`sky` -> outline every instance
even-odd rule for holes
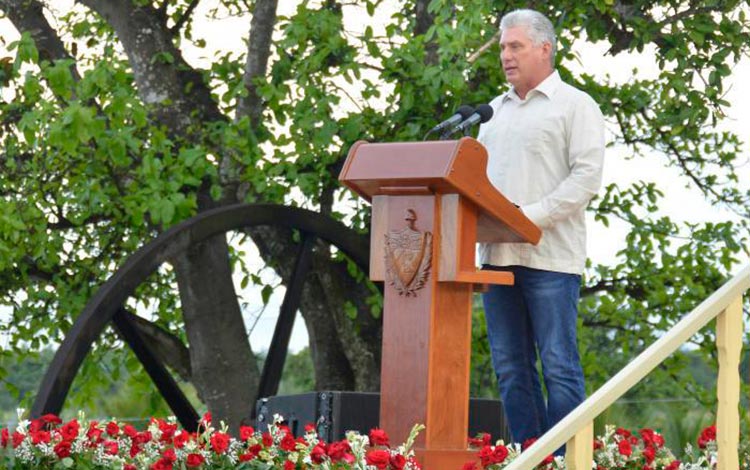
[[[627,149],[615,147],[608,149],[604,172],[604,185],[614,182],[621,184],[643,180],[656,182],[665,195],[661,205],[661,211],[677,220],[704,221],[721,221],[735,217],[731,212],[706,204],[700,193],[672,169],[666,171],[662,165],[665,159],[657,155],[629,158]],[[658,73],[652,51],[647,50],[640,54],[621,53],[614,57],[605,55],[608,45],[578,42],[575,50],[580,58],[580,65],[573,67],[573,72],[586,72],[603,79],[608,75],[617,83],[628,82],[635,67],[641,75],[655,77]],[[187,49],[184,57],[189,63],[205,67],[217,50],[243,51],[249,27],[249,18],[226,16],[194,23],[193,36],[206,38],[206,49]],[[744,58],[734,69],[725,86],[728,91],[726,98],[732,105],[728,110],[728,118],[720,125],[746,139],[750,128],[750,88],[742,85],[750,82],[750,60]],[[259,289],[246,289],[241,292],[242,299],[248,306],[245,310],[248,329],[254,324],[250,337],[255,351],[268,349],[284,291],[280,286],[274,293],[267,307],[262,310]],[[624,224],[614,221],[607,227],[589,220],[588,253],[593,262],[606,264],[614,260],[626,230]],[[382,18],[374,21],[366,17],[361,7],[349,6],[343,11],[349,27],[355,30],[363,27],[362,19],[375,26],[375,35],[379,26],[385,24],[390,11],[387,4],[376,13]],[[295,353],[307,344],[307,334],[302,320],[298,315],[292,335],[290,350]],[[0,34],[6,45],[18,36],[7,19],[0,19]],[[294,11],[296,2],[280,1],[278,15],[291,15]],[[253,247],[246,247],[249,264],[259,266],[260,261]],[[206,18],[207,2],[201,2],[194,14],[199,18]],[[55,8],[62,10],[73,4],[73,0],[55,0]],[[278,282],[270,270],[264,270],[264,281],[274,284]],[[742,185],[750,188],[750,171],[745,171]],[[750,148],[745,141],[743,154],[750,158]],[[11,55],[0,43],[0,55]],[[614,126],[609,122],[610,131],[614,132]],[[437,122],[446,116],[436,116]],[[235,282],[239,287],[239,276]]]

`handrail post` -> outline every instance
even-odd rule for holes
[[[717,465],[717,470],[735,470],[739,468],[738,448],[739,438],[739,408],[740,380],[739,369],[743,330],[742,319],[742,295],[733,300],[717,317],[716,330],[716,339],[719,369],[717,383],[717,396],[718,400],[717,419],[717,444],[718,448]]]
[[[589,470],[592,468],[593,454],[593,420],[586,425],[567,442],[565,459],[568,470]]]

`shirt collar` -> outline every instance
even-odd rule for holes
[[[548,98],[552,97],[558,88],[561,82],[561,79],[558,71],[554,70],[552,73],[527,94],[527,100],[531,93],[540,93],[544,95]],[[516,93],[512,86],[511,89],[504,95],[503,101],[510,99],[521,101],[520,97]]]

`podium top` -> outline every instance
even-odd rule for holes
[[[479,210],[480,226],[478,232],[478,241],[528,242],[536,244],[541,237],[541,231],[517,208],[490,183],[486,173],[488,153],[481,143],[470,137],[464,137],[459,140],[445,141],[387,143],[368,143],[360,140],[352,146],[339,178],[342,183],[370,202],[375,195],[420,194],[459,194],[473,203]]]

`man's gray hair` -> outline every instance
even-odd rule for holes
[[[551,44],[551,64],[553,68],[555,63],[556,43],[556,36],[553,24],[546,16],[539,12],[529,9],[518,9],[504,15],[501,20],[500,27],[500,31],[514,27],[523,27],[527,32],[532,42],[536,46],[541,46],[545,41]]]

